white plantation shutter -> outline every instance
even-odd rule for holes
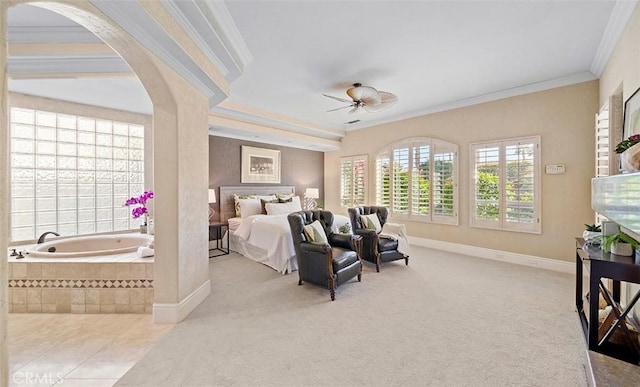
[[[442,222],[448,223],[453,222],[456,218],[454,217],[457,212],[457,183],[456,178],[457,172],[457,165],[455,161],[457,154],[457,148],[451,146],[447,143],[434,141],[433,169],[432,190],[433,216]]]
[[[619,173],[619,162],[618,155],[615,151],[616,144],[622,139],[623,113],[623,105],[622,92],[610,97],[600,111],[595,117],[595,177],[599,177],[615,175]],[[595,224],[599,224],[608,219],[597,211],[595,214]]]
[[[392,188],[392,212],[395,214],[408,214],[409,206],[409,147],[407,145],[393,150]]]
[[[418,221],[457,224],[458,219],[457,208],[457,145],[438,140],[427,138],[414,138],[393,144],[379,152],[376,158],[376,205],[389,206],[390,216]]]
[[[609,114],[608,104],[601,109],[600,114],[596,114],[595,124],[595,158],[596,164],[595,177],[610,176],[610,152],[616,152],[610,146]]]
[[[346,207],[351,207],[366,204],[367,198],[367,155],[344,157],[340,159],[340,174],[341,178],[340,193],[340,198],[341,206]]]
[[[366,158],[356,158],[353,163],[353,205],[366,205],[367,181],[367,163]]]
[[[351,206],[353,195],[353,160],[350,158],[341,158],[340,165],[341,182],[340,197],[341,206],[346,207]]]
[[[500,145],[498,144],[487,143],[480,145],[471,145],[472,154],[473,188],[473,195],[472,199],[473,207],[471,224],[486,227],[499,227],[500,213]]]
[[[389,153],[380,153],[376,159],[376,204],[382,206],[388,207],[390,202],[390,157]]]
[[[504,188],[505,198],[505,216],[504,220],[508,223],[517,223],[523,225],[536,223],[535,202],[536,196],[534,167],[535,169],[535,149],[538,143],[527,142],[523,143],[506,144],[504,149],[506,162],[505,175],[505,184]]]
[[[471,168],[473,172],[472,181],[473,190],[472,195],[473,209],[471,215],[471,226],[537,233],[541,232],[540,221],[540,160],[539,137],[524,138],[490,143],[471,144]]]
[[[430,144],[414,144],[412,148],[412,158],[413,162],[411,166],[412,171],[411,175],[412,197],[411,213],[415,215],[429,215],[430,211]]]

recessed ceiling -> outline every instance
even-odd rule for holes
[[[398,120],[431,112],[535,90],[595,79],[594,63],[602,59],[602,41],[610,34],[612,16],[624,1],[506,1],[340,1],[225,1],[226,6],[253,59],[231,86],[228,106],[244,106],[254,112],[266,112],[265,116],[287,118],[298,127],[315,128],[316,133],[327,128],[327,139],[336,137],[336,132]],[[24,43],[100,43],[93,35],[68,19],[46,10],[26,5],[9,8],[9,68],[14,74],[9,83],[9,90],[151,114],[151,103],[140,83],[114,52],[103,54],[97,46],[93,55],[76,54],[46,59],[44,55],[12,53],[12,47]],[[321,95],[328,94],[348,99],[345,90],[355,81],[396,94],[400,102],[383,112],[348,115],[349,109],[326,112],[344,105]],[[62,72],[65,60],[73,61],[75,75]],[[46,79],[53,72],[60,79]],[[35,61],[40,61],[41,69],[36,71]],[[629,15],[636,2],[626,8]],[[57,63],[57,73],[51,66]]]
[[[399,102],[387,111],[356,116],[361,125],[414,113],[436,106],[541,82],[580,75],[588,77],[591,66],[615,3],[611,1],[469,1],[295,2],[231,1],[227,6],[255,60],[232,85],[231,99],[236,102],[331,127],[345,127],[344,123],[353,119],[345,110],[327,114],[326,110],[342,106],[339,102],[323,97],[324,93],[346,98],[345,90],[356,81],[399,96]]]

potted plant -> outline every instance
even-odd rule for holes
[[[617,144],[616,148],[615,150],[617,154],[620,154],[621,170],[629,172],[636,171],[640,171],[640,145],[638,145],[640,142],[640,134],[635,134]]]
[[[349,223],[345,223],[339,227],[339,232],[342,234],[350,234],[351,232],[351,227]]]
[[[608,235],[603,237],[602,248],[605,252],[610,252],[613,254],[624,256],[632,256],[636,247],[637,249],[640,244],[633,238],[627,234],[623,232],[618,228],[618,232],[614,234]]]
[[[599,225],[594,224],[590,225],[589,224],[585,224],[585,231],[583,231],[583,239],[587,242],[591,242],[595,240],[597,240],[597,238],[601,236],[601,226]]]

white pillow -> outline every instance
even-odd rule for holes
[[[364,228],[367,229],[372,229],[376,231],[376,233],[379,233],[383,230],[378,217],[377,214],[371,214],[369,215],[362,215],[360,216],[361,222]]]
[[[323,244],[327,244],[328,242],[326,234],[322,225],[318,220],[317,220],[309,224],[304,226],[304,232],[309,242],[314,243]]]
[[[261,214],[261,204],[260,199],[256,198],[251,198],[249,199],[239,199],[240,213],[242,218],[246,218],[249,216],[254,215]]]
[[[273,195],[257,195],[256,197],[263,200],[268,201],[276,200],[277,199],[276,195],[272,194]]]
[[[300,203],[292,202],[288,202],[284,203],[265,203],[265,208],[268,215],[275,215],[288,214],[294,212],[301,211]]]
[[[348,232],[345,234],[352,234],[352,231],[349,217],[342,215],[340,215],[334,214],[334,219],[332,227],[332,232],[335,233],[341,233],[340,229],[343,225],[347,225],[348,227]]]
[[[240,195],[234,194],[234,208],[236,216],[236,217],[240,218],[241,216],[240,204],[240,200],[255,198],[257,196],[253,195]]]

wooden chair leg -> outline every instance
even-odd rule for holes
[[[409,262],[409,257],[405,257],[405,263],[407,267]]]
[[[331,300],[332,301],[336,300],[335,299],[335,286],[334,281],[330,279],[328,283],[328,287],[330,292]]]
[[[362,274],[360,272],[357,277],[358,282],[362,282],[361,281]]]

